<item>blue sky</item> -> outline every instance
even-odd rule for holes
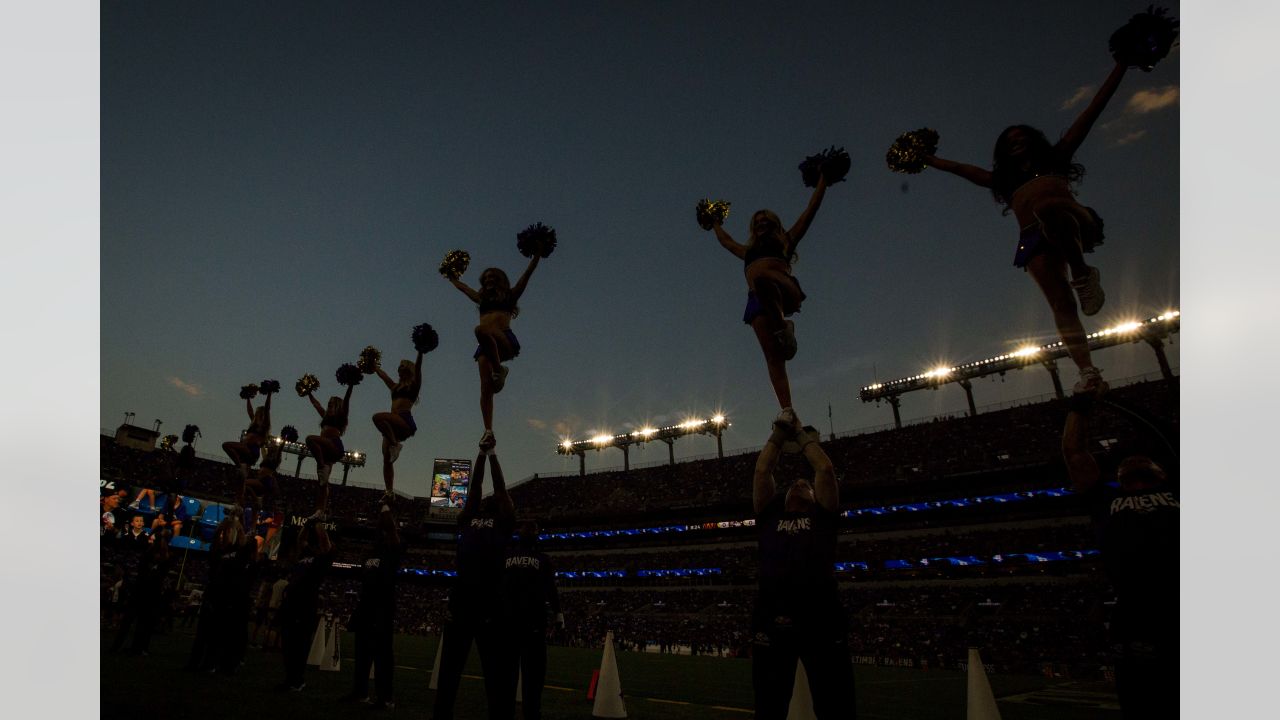
[[[270,377],[286,386],[275,402],[274,422],[314,433],[318,417],[290,388],[304,371],[320,376],[323,394],[337,390],[332,371],[372,343],[388,363],[410,355],[410,328],[428,321],[440,332],[441,347],[426,358],[418,425],[397,466],[397,487],[425,493],[433,457],[470,457],[481,432],[472,332],[477,311],[435,271],[445,251],[463,247],[473,258],[467,281],[492,264],[516,276],[527,262],[515,249],[515,233],[537,220],[557,228],[560,248],[535,273],[513,326],[524,347],[497,402],[495,431],[509,481],[577,467],[554,452],[556,441],[723,411],[731,418],[725,449],[760,445],[776,408],[754,336],[740,320],[746,293],[741,264],[695,224],[693,206],[703,196],[731,200],[730,233],[744,240],[749,213],[764,206],[793,221],[809,198],[795,165],[827,145],[844,145],[854,162],[847,181],[831,188],[794,266],[809,298],[796,320],[800,351],[790,366],[796,409],[804,421],[839,432],[891,422],[890,410],[858,401],[860,386],[1054,337],[1049,309],[1029,278],[1011,266],[1017,225],[980,189],[939,171],[907,176],[887,171],[883,154],[898,133],[926,125],[940,131],[940,155],[989,167],[995,136],[1008,124],[1030,123],[1056,138],[1112,67],[1106,38],[1140,7],[1104,2],[1063,5],[1012,2],[937,4],[601,3],[435,5],[327,3],[108,4],[101,7],[101,428],[114,428],[130,410],[141,425],[162,418],[165,433],[198,423],[201,451],[213,453],[247,424],[238,387]],[[1180,51],[1147,74],[1132,70],[1076,158],[1088,168],[1078,194],[1106,220],[1107,240],[1090,261],[1100,267],[1109,301],[1089,329],[1179,305]],[[347,448],[376,452],[379,438],[368,417],[390,406],[386,388],[368,379],[355,390]],[[979,406],[1052,392],[1046,373],[1026,370],[974,385]],[[1157,371],[1145,345],[1101,352],[1095,362],[1113,379]],[[906,418],[962,410],[965,396],[955,386],[903,398]],[[677,443],[677,457],[712,453],[715,441],[700,437]],[[632,452],[632,463],[664,461],[665,445]],[[588,456],[588,469],[621,464],[621,453]],[[380,483],[377,459],[352,479]]]

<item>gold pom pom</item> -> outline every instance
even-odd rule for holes
[[[299,397],[304,397],[319,388],[320,384],[317,377],[311,373],[307,373],[300,378],[295,385],[295,389]]]
[[[723,200],[712,201],[704,198],[697,203],[696,210],[697,223],[705,230],[711,230],[717,220],[721,223],[728,217],[730,209],[730,202]]]
[[[376,348],[372,346],[367,346],[360,354],[359,358],[356,364],[360,371],[366,375],[375,373],[380,364],[381,352]]]
[[[455,280],[461,277],[466,271],[469,265],[470,257],[466,251],[462,250],[453,250],[446,254],[439,267],[439,272],[448,279]]]
[[[937,132],[929,128],[922,128],[918,130],[904,133],[898,137],[888,151],[886,157],[887,166],[893,171],[910,174],[920,173],[925,167],[925,157],[936,152],[939,136]]]

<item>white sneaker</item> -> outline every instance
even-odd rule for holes
[[[390,463],[395,463],[399,455],[402,448],[402,443],[398,442],[390,445],[388,448],[388,458]]]
[[[775,419],[774,424],[782,426],[794,430],[798,428],[798,420],[793,408],[788,407],[781,410]]]
[[[509,370],[507,367],[499,365],[496,371],[494,371],[492,375],[493,393],[496,394],[502,391],[505,385],[505,380],[508,374]]]
[[[1100,271],[1095,267],[1091,267],[1088,275],[1078,280],[1074,280],[1070,283],[1078,298],[1082,312],[1087,316],[1095,315],[1103,307],[1105,300],[1105,293],[1100,284]]]
[[[496,438],[491,430],[486,430],[480,439],[479,446],[481,450],[488,450],[496,447]]]

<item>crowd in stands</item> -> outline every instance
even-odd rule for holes
[[[837,547],[838,562],[866,562],[870,570],[841,576],[843,601],[850,617],[849,646],[859,662],[884,662],[937,667],[961,663],[970,644],[982,647],[985,660],[1004,672],[1060,672],[1096,674],[1109,656],[1101,628],[1110,592],[1093,562],[1015,563],[973,571],[942,566],[883,572],[885,561],[1092,549],[1096,543],[1085,517],[1073,516],[1026,522],[887,531],[846,522]],[[709,544],[686,543],[681,537],[644,537],[625,543],[592,545],[585,552],[571,543],[546,545],[556,571],[624,570],[628,579],[561,580],[565,629],[554,631],[552,642],[597,648],[610,630],[619,648],[724,655],[745,654],[757,561],[751,529]],[[148,631],[163,632],[192,623],[210,570],[207,553],[181,551],[157,565],[151,547],[174,526],[155,525],[155,509],[136,505],[139,488],[156,487],[199,499],[201,506],[229,502],[238,487],[239,476],[230,464],[200,458],[174,472],[174,452],[130,450],[102,437],[102,623],[114,630],[128,623],[130,608],[145,607],[155,614]],[[1047,403],[824,442],[841,473],[843,497],[856,499],[860,485],[983,473],[1018,464],[1043,466],[1056,462],[1060,407]],[[631,471],[537,479],[512,489],[520,511],[564,521],[578,512],[640,514],[685,507],[709,509],[747,505],[753,454]],[[448,541],[427,541],[410,530],[397,597],[396,632],[421,635],[438,634],[446,619],[449,579],[412,574],[412,569],[453,570],[455,553]],[[331,518],[339,527],[369,525],[379,490],[351,486],[331,492]],[[321,609],[346,623],[355,605],[359,582],[354,572],[335,571],[322,585]],[[255,607],[254,643],[270,646],[265,607],[278,576],[265,556],[243,601]],[[1159,381],[1115,390],[1126,402],[1170,417],[1170,396],[1177,390]],[[314,482],[281,474],[275,508],[299,514],[313,503]],[[715,577],[634,582],[638,570],[720,568]],[[336,562],[357,567],[367,554],[367,541],[338,536]],[[427,498],[406,501],[402,517],[425,518]],[[198,536],[196,516],[186,516],[180,534]],[[152,598],[140,605],[133,601],[139,591]]]
[[[846,506],[870,488],[924,483],[953,477],[995,472],[1011,468],[1060,464],[1060,435],[1065,410],[1060,402],[1043,402],[965,417],[933,421],[835,439],[822,444],[835,466]],[[635,469],[533,479],[510,488],[514,502],[522,511],[555,522],[606,516],[634,516],[681,507],[749,507],[754,453],[749,452],[725,457]],[[1145,382],[1114,389],[1111,398],[1176,423],[1176,386],[1164,380]],[[1129,422],[1121,416],[1100,414],[1096,433],[1104,436]],[[786,476],[803,472],[797,459],[788,467],[785,457],[779,473]]]

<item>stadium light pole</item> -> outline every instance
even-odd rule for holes
[[[893,412],[895,429],[901,429],[902,425],[900,415],[900,397],[897,395],[890,395],[885,398],[891,406]]]
[[[344,470],[342,480],[342,485],[344,488],[347,484],[348,473],[352,467],[363,467],[365,464],[365,454],[358,452],[346,452],[339,462],[344,466]]]
[[[1065,397],[1063,388],[1055,359],[1049,358],[1041,362],[1048,372],[1051,378],[1056,398],[1061,399]]]
[[[1146,332],[1144,327],[1144,339],[1152,348],[1155,354],[1163,378],[1167,381],[1172,380],[1173,374],[1164,350],[1163,338],[1153,333]]]
[[[969,417],[975,417],[977,413],[972,390],[972,384],[970,380],[966,379],[962,379],[958,383],[961,388],[965,391],[969,410]]]

